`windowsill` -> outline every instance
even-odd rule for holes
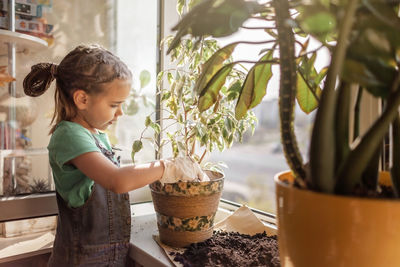
[[[51,252],[54,239],[55,235],[55,231],[46,231],[41,233],[29,234],[17,237],[10,237],[8,238],[0,237],[0,263],[9,262],[17,260]]]
[[[158,235],[158,232],[154,208],[152,202],[147,202],[145,203],[137,204],[131,206],[134,213],[132,220],[131,241],[131,245],[129,255],[134,261],[144,266],[174,266],[165,254],[164,250],[153,240],[153,235]],[[240,206],[221,201],[215,218],[215,222],[218,222],[233,213]],[[254,214],[265,224],[272,228],[276,229],[274,216],[268,215],[258,211],[254,211]]]
[[[129,255],[132,259],[141,265],[146,266],[173,266],[161,247],[153,240],[153,236],[158,234],[155,212],[152,202],[145,202],[131,205],[132,213],[131,243]],[[22,237],[4,238],[0,237],[0,263],[8,262],[37,255],[43,254],[51,252],[55,234],[53,230],[45,232],[21,236]],[[218,222],[233,213],[239,206],[225,201],[221,201],[214,222]],[[256,211],[254,211],[255,215],[265,224],[272,228],[276,229],[275,220],[273,216]]]

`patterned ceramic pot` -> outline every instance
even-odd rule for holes
[[[184,247],[192,243],[201,242],[212,236],[213,230],[214,217],[217,210],[223,186],[224,178],[219,173],[219,177],[214,173],[207,173],[212,181],[206,182],[180,182],[163,185],[158,181],[150,185],[154,206],[156,213],[160,239],[164,244],[175,247]]]

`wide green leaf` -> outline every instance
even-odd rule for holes
[[[330,13],[326,11],[322,11],[311,14],[306,15],[308,16],[304,16],[300,22],[300,24],[303,30],[314,35],[319,35],[327,33],[333,30],[336,26],[336,20],[334,16]]]
[[[254,68],[254,80],[255,80],[254,84],[253,95],[251,103],[249,107],[249,109],[250,109],[258,105],[262,100],[266,93],[267,85],[272,76],[272,72],[271,63],[260,63],[262,64],[257,64]],[[271,49],[266,55],[261,58],[260,62],[263,61],[267,61],[272,59],[272,56],[273,52]]]
[[[197,80],[195,85],[194,87],[194,91],[198,93],[198,94],[203,93],[204,89],[207,85],[211,79],[217,72],[217,71],[221,69],[223,62],[228,58],[229,58],[232,53],[237,45],[237,43],[233,43],[222,48],[210,57],[204,65],[202,72]]]
[[[219,93],[220,90],[225,83],[226,78],[229,74],[231,71],[233,67],[231,65],[227,65],[223,67],[212,77],[212,78],[207,85],[202,91],[200,95],[198,106],[200,112],[202,112],[206,110],[210,107],[217,101]]]
[[[389,26],[393,27],[394,28],[398,31],[400,30],[400,19],[398,15],[394,9],[388,5],[383,4],[384,1],[380,2],[377,1],[363,0],[363,4],[369,9],[374,16]]]
[[[298,60],[297,85],[297,91],[296,98],[299,105],[302,110],[307,114],[308,114],[317,108],[319,104],[319,100],[322,92],[320,84],[323,79],[327,73],[327,68],[322,68],[319,73],[315,70],[314,63],[316,59],[316,52],[309,58],[303,56],[301,60],[302,61]]]
[[[266,88],[269,81],[272,76],[271,63],[261,63],[259,62],[271,60],[272,56],[272,50],[271,50],[259,60],[258,64],[254,65],[250,70],[243,85],[239,98],[236,105],[235,111],[235,115],[236,119],[240,119],[244,117],[249,109],[254,107],[259,104],[266,93]]]
[[[377,78],[374,73],[369,70],[366,66],[366,65],[358,61],[350,59],[345,60],[344,68],[342,74],[344,80],[350,83],[355,83],[360,85],[364,87],[378,87],[384,85]]]
[[[297,93],[296,98],[299,105],[302,110],[307,114],[308,114],[317,108],[319,103],[319,98],[322,92],[320,87],[318,86],[315,92],[313,93],[314,88],[310,88],[309,84],[304,80],[303,76],[299,73],[297,75]],[[317,95],[318,99],[316,97]]]
[[[254,77],[253,72],[254,74],[254,69],[251,69],[248,74],[245,81],[243,86],[238,100],[235,109],[235,118],[239,120],[245,116],[249,108],[252,101],[252,97],[253,93],[252,91],[254,87]]]
[[[179,45],[181,38],[187,34],[190,34],[194,37],[200,37],[208,35],[215,37],[222,37],[230,35],[238,30],[241,25],[254,14],[264,9],[263,5],[258,4],[256,1],[243,1],[221,0],[217,1],[211,0],[205,0],[194,6],[179,22],[179,23],[171,29],[177,32],[169,47],[167,54],[168,54]]]

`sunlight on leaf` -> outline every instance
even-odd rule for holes
[[[266,63],[264,64],[259,64],[252,67],[247,76],[242,88],[235,110],[235,115],[236,119],[242,119],[246,114],[248,110],[254,107],[259,104],[266,93],[267,84],[272,76],[271,63]],[[262,61],[272,60],[272,49],[264,56],[259,60]]]
[[[254,66],[254,78],[255,82],[254,85],[252,101],[249,107],[249,109],[250,109],[258,105],[262,100],[266,93],[267,85],[272,76],[272,74],[271,63],[265,63],[267,64],[262,64]],[[271,50],[263,57],[262,57],[260,61],[267,61],[272,59],[272,57],[273,51]]]
[[[213,56],[209,58],[202,68],[202,72],[197,81],[194,87],[194,91],[200,94],[214,75],[216,74],[218,70],[220,70],[223,63],[227,58],[229,58],[232,53],[237,45],[237,44],[234,43],[224,47],[217,51]]]
[[[227,65],[229,66],[225,66],[217,72],[217,73],[211,80],[203,90],[201,94],[200,95],[198,106],[200,112],[202,112],[206,110],[210,107],[217,101],[220,89],[225,83],[226,78],[232,70],[232,66]]]

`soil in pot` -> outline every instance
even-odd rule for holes
[[[258,266],[275,267],[280,266],[278,247],[277,236],[268,236],[265,232],[261,234],[257,234],[252,236],[233,232],[214,232],[212,237],[202,242],[192,244],[185,249],[184,253],[170,253],[171,256],[174,256],[174,261],[181,263],[184,267],[223,266]]]

